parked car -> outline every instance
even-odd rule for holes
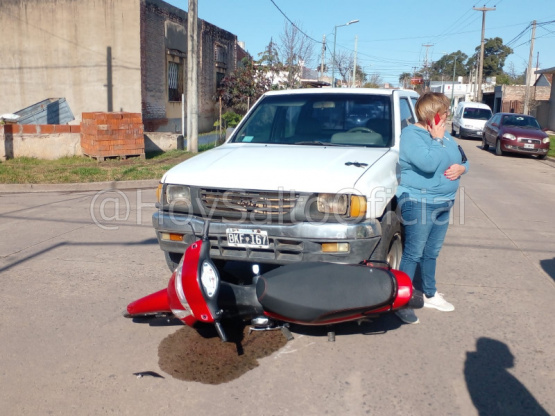
[[[281,265],[297,262],[317,261],[356,264],[368,259],[386,261],[398,268],[402,252],[402,236],[395,195],[398,182],[397,175],[400,137],[403,126],[417,122],[414,106],[419,94],[411,90],[353,89],[305,89],[268,92],[259,99],[223,145],[198,155],[174,167],[163,176],[159,189],[158,210],[153,216],[153,222],[161,249],[165,252],[167,264],[173,271],[187,247],[196,240],[206,219],[211,219],[210,233],[211,257],[221,262],[229,261]]]
[[[490,145],[495,147],[496,154],[501,156],[508,152],[535,155],[542,160],[546,157],[550,147],[550,141],[549,137],[541,128],[538,122],[534,117],[522,114],[508,113],[497,113],[486,123],[483,134],[482,141],[482,148],[487,151]]]
[[[483,129],[486,121],[490,119],[492,115],[492,111],[488,105],[482,103],[472,102],[460,102],[453,115],[452,122],[452,135],[454,136],[459,135],[460,138],[470,137],[481,138]]]

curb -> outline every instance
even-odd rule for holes
[[[98,182],[82,183],[56,184],[0,184],[0,193],[12,193],[67,192],[101,191],[111,189],[132,189],[155,188],[159,185],[159,179],[151,179],[149,180],[121,181]]]

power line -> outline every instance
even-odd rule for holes
[[[277,5],[274,1],[275,0],[270,0],[271,2],[292,26],[296,28],[299,32],[309,39],[319,44],[322,44],[323,42],[316,40],[311,37],[305,33],[292,21],[289,18]]]

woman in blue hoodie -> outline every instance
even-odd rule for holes
[[[445,300],[442,294],[437,292],[435,279],[436,261],[442,246],[448,227],[450,210],[454,202],[459,183],[460,176],[468,170],[468,164],[454,139],[445,131],[445,121],[448,115],[449,99],[443,94],[430,92],[421,96],[417,102],[415,107],[419,122],[402,130],[400,145],[400,182],[397,192],[397,196],[405,232],[405,243],[400,268],[413,279],[418,263],[420,266],[424,299],[424,307],[434,308],[443,311],[452,311],[455,307]],[[414,324],[420,322],[412,309],[402,309],[395,314],[404,322]]]

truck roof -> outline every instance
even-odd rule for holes
[[[401,91],[404,93],[418,97],[418,93],[412,90],[400,89],[389,89],[367,88],[306,88],[302,89],[294,89],[265,92],[264,96],[279,95],[286,95],[309,94],[368,94],[390,96],[396,91]]]

